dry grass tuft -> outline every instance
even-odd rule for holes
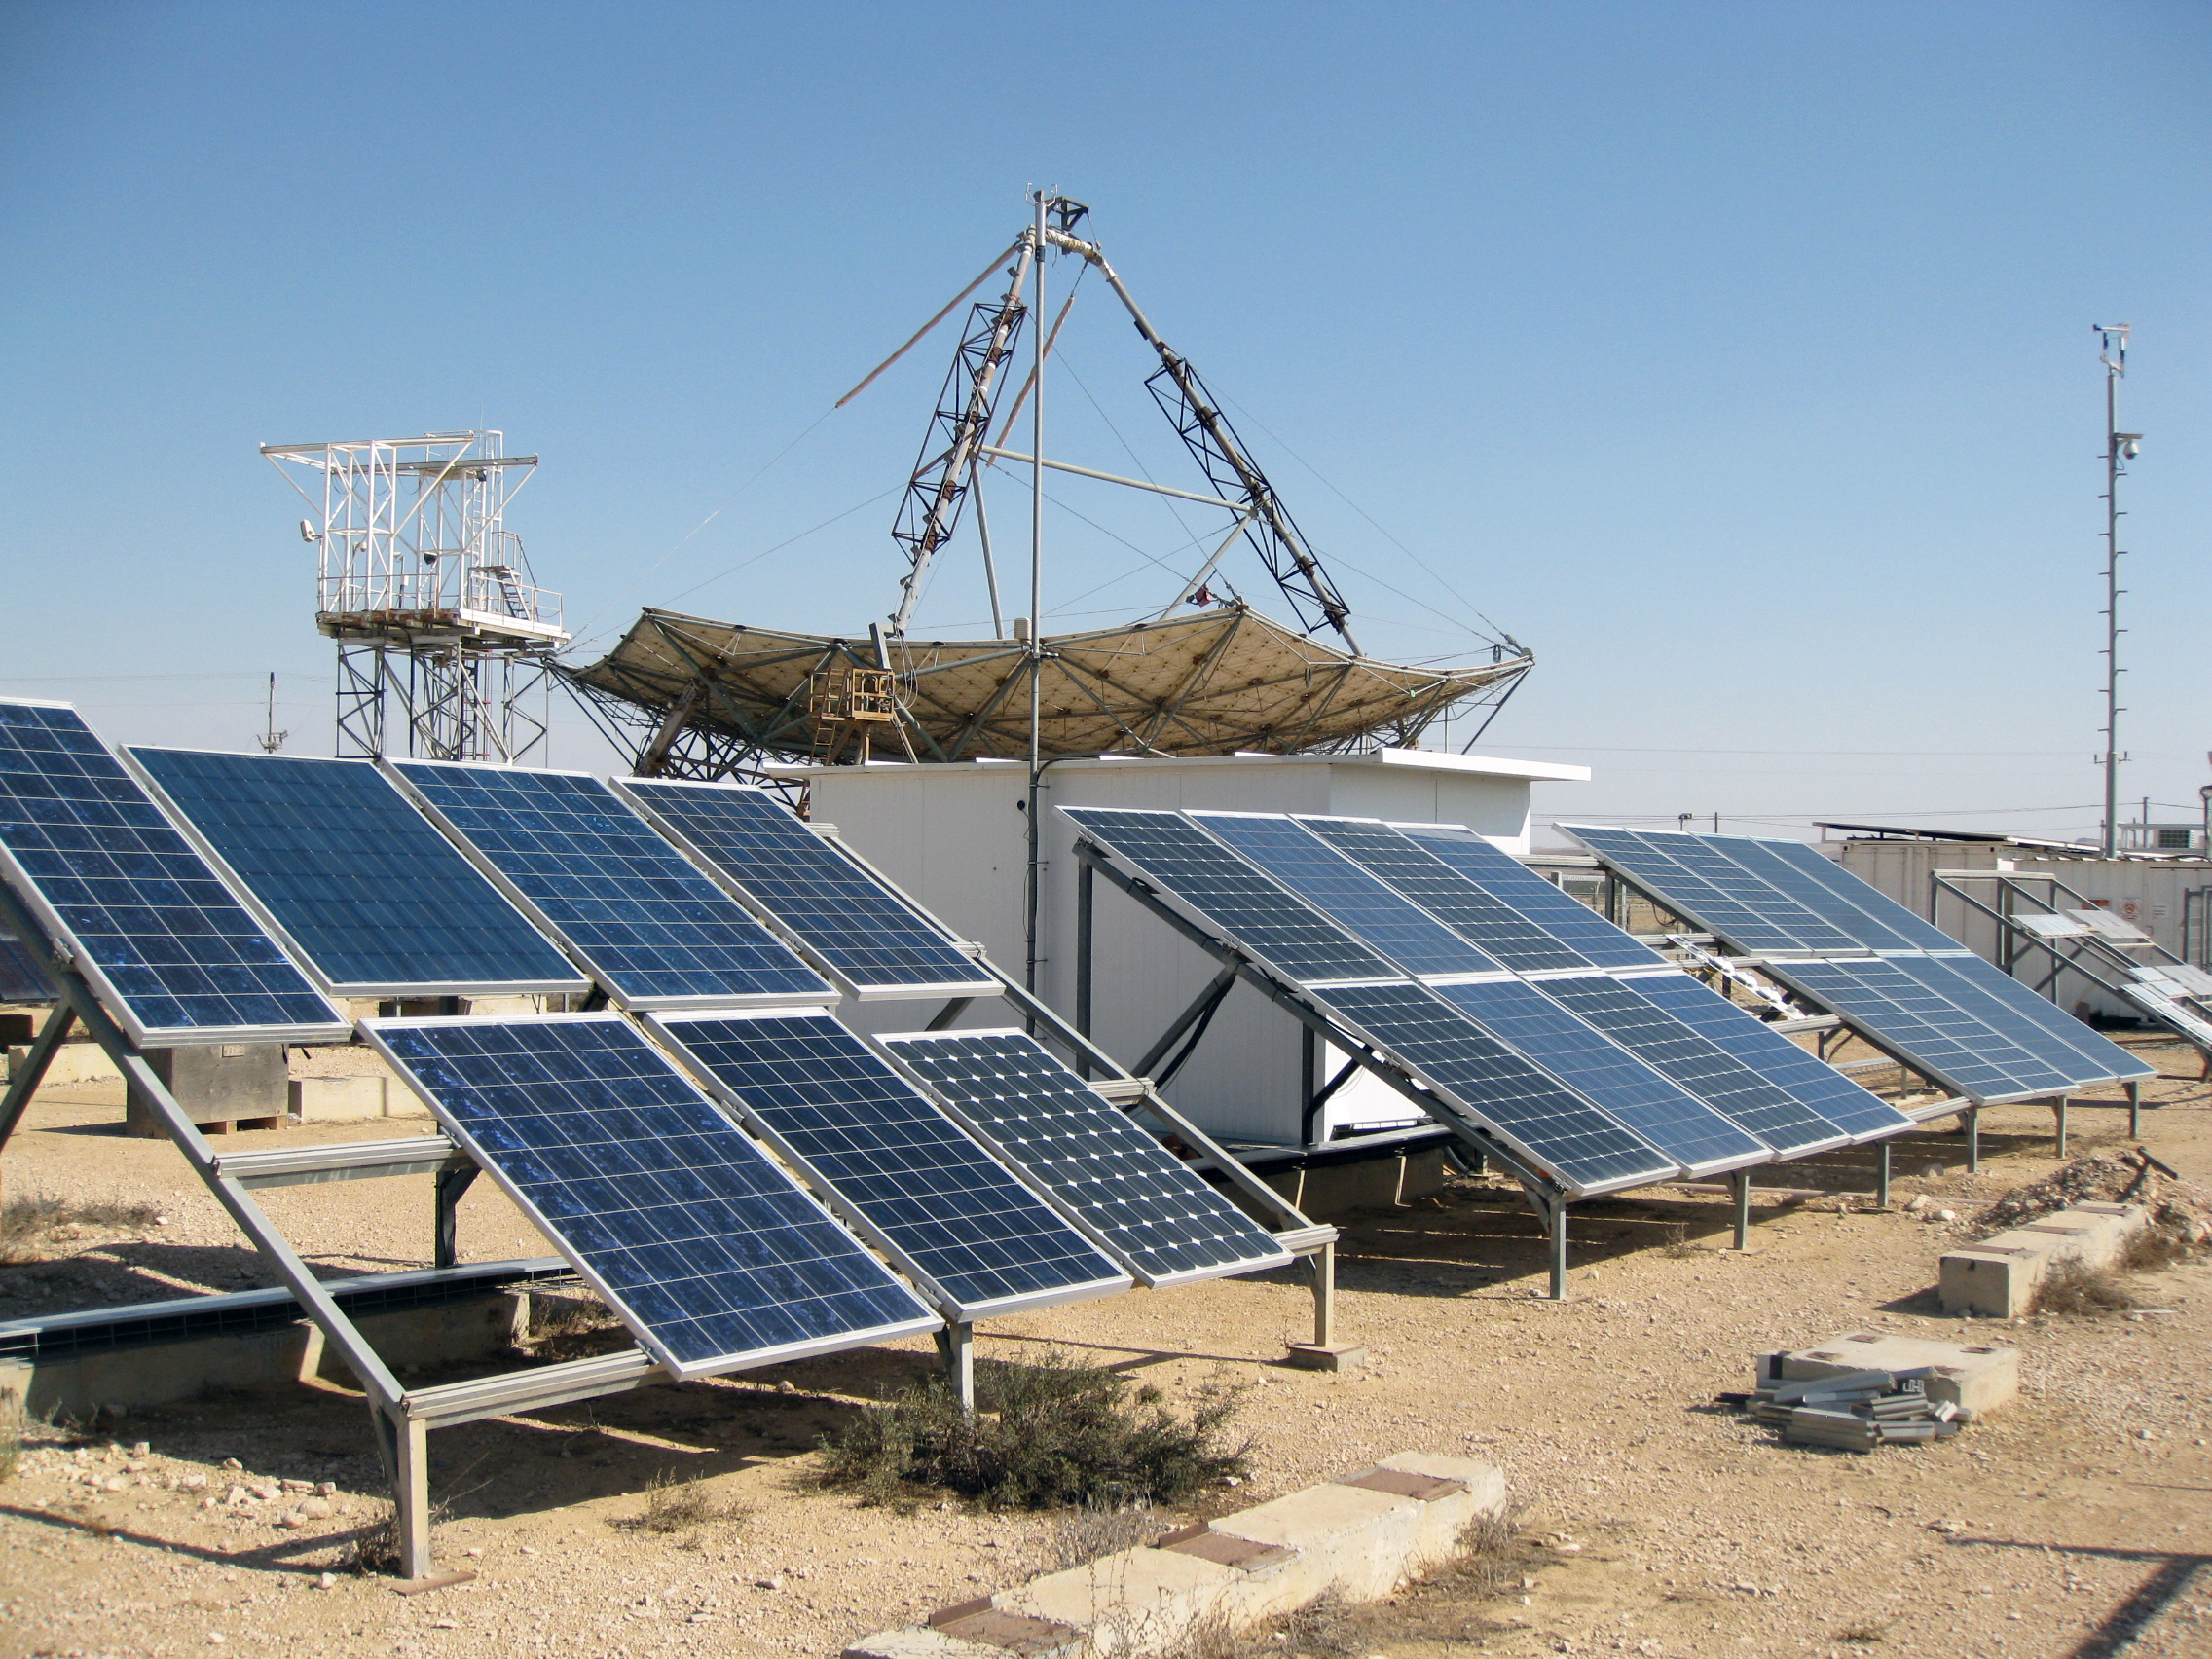
[[[2037,1291],[2035,1312],[2066,1316],[2094,1317],[2128,1310],[2138,1305],[2114,1270],[2089,1267],[2076,1259],[2068,1258],[2053,1262]]]
[[[710,1490],[702,1473],[682,1474],[670,1467],[651,1476],[645,1489],[646,1510],[641,1515],[615,1524],[625,1530],[676,1538],[697,1548],[703,1531],[736,1530],[751,1516],[750,1508],[738,1500],[719,1496]]]
[[[123,1231],[151,1229],[161,1212],[155,1204],[131,1200],[100,1199],[73,1202],[55,1196],[41,1194],[9,1198],[0,1208],[0,1264],[20,1264],[46,1260],[56,1235],[68,1228],[89,1227]]]
[[[533,1357],[546,1361],[562,1361],[596,1356],[632,1341],[626,1328],[612,1311],[596,1299],[577,1297],[533,1298],[536,1305],[528,1343]]]
[[[24,1396],[18,1389],[0,1389],[0,1481],[12,1479],[17,1471],[20,1455],[24,1425]]]

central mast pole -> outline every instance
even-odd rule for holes
[[[1034,995],[1037,981],[1041,882],[1040,783],[1041,779],[1042,574],[1043,478],[1046,333],[1042,320],[1046,313],[1046,192],[1040,187],[1033,192],[1036,257],[1034,270],[1035,320],[1032,330],[1034,355],[1032,416],[1032,547],[1028,626],[1029,714],[1024,988]]]
[[[2140,436],[2118,430],[2117,390],[2124,372],[2129,327],[2124,324],[2096,327],[2102,343],[2101,360],[2106,369],[2107,489],[2106,568],[2107,603],[2104,613],[2107,624],[2105,703],[2104,807],[2100,841],[2102,857],[2114,858],[2118,843],[2119,769],[2121,757],[2117,745],[2120,684],[2118,602],[2122,592],[2119,584],[2118,518],[2121,515],[2117,503],[2118,479],[2124,474],[2123,458],[2132,454]]]

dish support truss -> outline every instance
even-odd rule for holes
[[[259,1188],[428,1173],[434,1178],[434,1263],[432,1271],[348,1280],[350,1290],[387,1278],[476,1277],[458,1265],[457,1205],[481,1171],[443,1132],[393,1140],[217,1153],[64,955],[33,946],[57,994],[55,1006],[0,1099],[0,1150],[4,1150],[72,1025],[81,1024],[116,1065],[131,1094],[151,1113],[299,1308],[361,1383],[376,1447],[394,1496],[401,1577],[422,1581],[432,1572],[427,1436],[430,1430],[596,1398],[669,1380],[668,1372],[642,1347],[426,1387],[405,1386],[256,1200]],[[1246,1207],[1267,1220],[1276,1241],[1304,1263],[1314,1294],[1316,1345],[1333,1341],[1335,1227],[1314,1224],[1161,1098],[1149,1081],[1124,1071],[1109,1055],[986,960],[980,961],[1044,1039],[1055,1041],[1085,1071],[1102,1074],[1090,1086],[1109,1102],[1185,1143],[1213,1168]],[[963,1404],[973,1410],[973,1327],[953,1323],[939,1334],[939,1348]],[[0,884],[0,923],[27,941],[48,937],[13,890]],[[948,1028],[974,999],[946,1002],[929,1028]]]

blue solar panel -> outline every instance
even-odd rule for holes
[[[1853,1137],[1795,1098],[1785,1084],[1712,1042],[1707,1036],[1641,994],[1648,980],[1622,981],[1606,977],[1544,979],[1534,988],[1578,1015],[1783,1157],[1796,1157],[1847,1143]]]
[[[1493,972],[1500,966],[1432,916],[1293,820],[1282,816],[1195,811],[1187,816],[1288,889],[1333,918],[1361,940],[1417,976]]]
[[[2083,1084],[2153,1076],[2156,1070],[1977,956],[1949,955],[1893,958],[1901,969],[1931,990],[1958,1004],[2017,1044]]]
[[[1456,1111],[1579,1196],[1673,1179],[1681,1172],[1680,1164],[1563,1084],[1482,1031],[1428,987],[1401,980],[1384,984],[1337,986],[1318,995],[1341,1019],[1439,1093],[1439,1110]]]
[[[1590,908],[1471,830],[1457,826],[1405,823],[1392,825],[1474,886],[1505,903],[1594,966],[1630,968],[1654,966],[1664,960]]]
[[[1559,825],[1636,885],[1739,951],[1751,953],[1854,949],[1860,940],[1690,833],[1630,830],[1563,823]]]
[[[953,1305],[946,1312],[962,1322],[1124,1290],[1130,1282],[1105,1256],[870,1049],[826,1014],[657,1017],[654,1022],[781,1151],[830,1189],[824,1196],[899,1263]]]
[[[136,748],[128,753],[280,929],[288,941],[336,990],[361,996],[580,991],[589,981],[367,761]]]
[[[1878,951],[1913,949],[1957,950],[1963,946],[1802,842],[1737,836],[1697,836],[1703,844],[1825,920],[1859,945]]]
[[[535,918],[563,939],[618,1004],[632,1009],[833,1000],[833,989],[596,779],[581,774],[401,760],[392,767],[456,836],[465,842]]]
[[[1152,878],[1159,887],[1188,903],[1242,947],[1297,981],[1313,983],[1399,977],[1398,971],[1317,911],[1175,812],[1085,807],[1060,809],[1079,829]]]
[[[0,932],[0,1003],[53,1003],[57,998],[54,986],[31,948],[8,933]]]
[[[1468,878],[1399,829],[1372,820],[1304,817],[1299,822],[1361,866],[1428,911],[1510,971],[1525,972],[1596,966],[1580,951],[1569,947],[1502,900]],[[1637,962],[1650,962],[1651,954],[1631,940]]]
[[[1489,1034],[1569,1086],[1695,1175],[1772,1159],[1773,1151],[1531,984],[1518,981],[1488,981],[1436,986],[1438,993]]]
[[[533,1020],[364,1021],[363,1029],[461,1143],[536,1223],[660,1361],[685,1377],[825,1352],[938,1328],[941,1322],[628,1023],[617,1015],[554,1015]]]
[[[1911,1120],[1760,1020],[1749,1011],[1732,1004],[1683,974],[1642,976],[1627,982],[1639,993],[1761,1074],[1788,1088],[1799,1103],[1858,1141],[1877,1138],[1912,1127]]]
[[[905,994],[993,994],[998,988],[949,935],[840,850],[814,833],[781,803],[760,790],[737,786],[624,779],[615,788],[639,802],[671,837],[739,889],[798,938],[856,991]]]
[[[75,712],[63,705],[0,700],[0,864],[38,920],[61,940],[134,1044],[158,1046],[264,1038],[291,1042],[345,1041],[350,1030],[340,1012],[308,981]]]
[[[2046,1062],[1960,1007],[1957,999],[1929,989],[1901,966],[1910,958],[1857,958],[1767,963],[1761,971],[1838,1014],[1959,1094],[1981,1101],[2058,1093],[2072,1086],[2067,1072]]]
[[[1000,1151],[1096,1235],[1138,1277],[1154,1286],[1251,1272],[1291,1260],[1272,1236],[1024,1033],[1004,1030],[926,1033],[885,1039],[892,1049]]]

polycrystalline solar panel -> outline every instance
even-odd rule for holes
[[[2158,1020],[2201,1047],[2212,1050],[2212,1021],[2208,1021],[2192,1007],[2173,998],[2154,985],[2137,983],[2122,987],[2124,993]]]
[[[1194,811],[1187,816],[1307,902],[1335,919],[1355,937],[1416,976],[1494,972],[1500,966],[1451,929],[1293,820],[1285,816]]]
[[[622,779],[614,788],[641,805],[664,831],[793,933],[859,995],[988,995],[999,988],[943,931],[844,853],[812,831],[776,798],[750,786]]]
[[[455,1137],[533,1219],[660,1361],[686,1378],[788,1359],[937,1329],[942,1323],[626,1020],[610,1014],[521,1019],[373,1020],[361,1027]]]
[[[603,785],[585,774],[402,760],[391,767],[536,920],[563,939],[618,1004],[633,1009],[835,1000],[834,990]]]
[[[1641,993],[1645,982],[1594,977],[1544,980],[1535,988],[1578,1015],[1783,1157],[1797,1157],[1848,1143],[1851,1136],[1797,1099],[1781,1080],[1765,1075]]]
[[[1730,857],[1783,888],[1786,877],[1773,871],[1778,865],[1802,884],[1786,889],[1873,949],[1910,948],[1952,953],[1966,948],[1932,924],[1805,843],[1779,839],[1744,837],[1709,837],[1713,844],[1725,846]],[[1834,896],[1832,904],[1823,909],[1819,895],[1824,891]],[[1876,942],[1891,936],[1896,943]]]
[[[53,985],[30,947],[6,931],[0,931],[0,1002],[18,1004],[55,1002],[56,994]]]
[[[659,1016],[653,1022],[766,1138],[830,1190],[823,1196],[905,1270],[948,1303],[947,1315],[963,1322],[1125,1290],[1128,1277],[876,1053],[825,1013],[734,1016]]]
[[[1766,1024],[1750,1012],[1732,1004],[1685,975],[1669,972],[1626,980],[1637,994],[1675,1016],[1751,1068],[1788,1089],[1800,1104],[1823,1117],[1857,1142],[1877,1138],[1912,1127],[1910,1119]]]
[[[1404,982],[1332,987],[1319,996],[1341,1019],[1443,1096],[1439,1107],[1455,1107],[1575,1195],[1582,1196],[1670,1179],[1681,1173],[1680,1164],[1571,1089],[1487,1034],[1427,986]]]
[[[0,700],[0,865],[40,923],[63,942],[133,1043],[147,1047],[262,1039],[302,1043],[345,1041],[350,1029],[341,1014],[304,976],[69,706]]]
[[[1694,1175],[1771,1160],[1774,1151],[1534,986],[1518,980],[1437,985],[1437,993],[1493,1036],[1575,1089]]]
[[[1901,969],[1935,993],[1950,998],[2017,1044],[2083,1083],[2153,1076],[2156,1070],[1976,955],[1893,957]]]
[[[884,1042],[999,1151],[1082,1223],[1145,1284],[1158,1286],[1252,1272],[1285,1264],[1292,1258],[1271,1235],[1024,1033],[1014,1029],[895,1035]]]
[[[364,996],[582,991],[590,982],[367,761],[134,748],[127,752],[311,967],[341,993]]]
[[[1952,998],[1928,989],[1899,964],[1910,959],[1860,958],[1768,963],[1762,971],[1829,1009],[1962,1095],[1983,1101],[2061,1092],[2071,1085],[2066,1071],[2045,1062],[1964,1009]]]
[[[1477,888],[1507,904],[1594,966],[1629,968],[1654,966],[1664,959],[1569,895],[1468,829],[1453,825],[1401,823],[1391,825]]]
[[[1637,885],[1740,951],[1751,953],[1854,949],[1861,946],[1851,936],[1688,833],[1637,831],[1563,823],[1559,825]]]
[[[1524,915],[1517,907],[1483,888],[1400,830],[1374,820],[1302,817],[1297,822],[1374,875],[1407,897],[1508,969],[1519,972],[1590,967],[1597,965]],[[1637,961],[1652,961],[1650,953],[1636,945]]]
[[[1310,906],[1180,815],[1172,812],[1087,807],[1060,809],[1080,830],[1136,866],[1165,892],[1185,902],[1245,948],[1294,979],[1308,984],[1399,977],[1397,969]]]

